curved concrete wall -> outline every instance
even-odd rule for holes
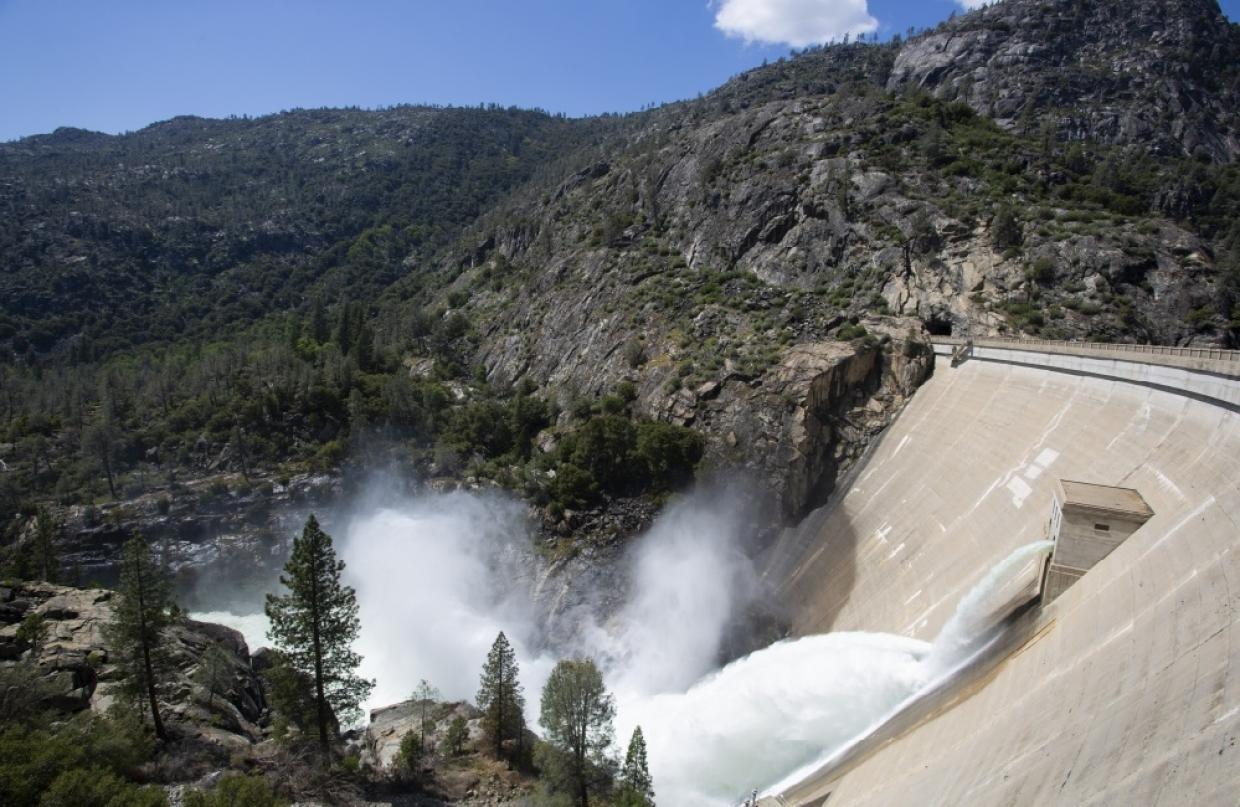
[[[1135,347],[1125,352],[1126,345],[1113,345],[1114,351],[1101,351],[1096,348],[1063,346],[1039,350],[1019,342],[1007,343],[997,340],[971,342],[967,353],[970,360],[992,361],[1045,368],[1061,372],[1127,381],[1149,387],[1173,392],[1240,411],[1240,352],[1202,349],[1198,352],[1234,357],[1226,360],[1170,355],[1150,355],[1139,353]],[[940,342],[933,345],[936,355],[951,356],[955,348],[954,343]]]
[[[1240,622],[1240,416],[1229,408],[1134,383],[993,362],[969,361],[954,369],[943,361],[889,430],[841,497],[783,536],[769,557],[768,580],[791,609],[798,634],[835,630],[881,630],[930,639],[987,569],[1017,546],[1042,537],[1055,478],[1067,478],[1138,488],[1157,515],[1059,599],[1046,611],[1053,623],[1000,667],[985,685],[944,713],[888,744],[834,780],[796,790],[800,796],[831,794],[829,805],[1237,804],[1240,789]]]

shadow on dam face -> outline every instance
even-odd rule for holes
[[[953,369],[943,362],[828,504],[779,537],[763,560],[767,583],[789,615],[793,636],[835,631],[881,631],[921,639],[935,636],[969,587],[1001,556],[1044,535],[1056,479],[1074,479],[1141,490],[1156,515],[1061,596],[1048,609],[1055,626],[996,667],[948,711],[935,714],[865,758],[834,784],[828,804],[870,805],[1039,804],[1233,804],[1240,789],[1240,585],[1240,440],[1240,416],[1224,407],[1138,384],[993,362],[967,362]]]
[[[768,588],[769,595],[789,619],[796,620],[797,605],[809,590],[817,596],[817,617],[814,632],[826,633],[835,629],[836,617],[847,603],[857,576],[858,535],[839,503],[858,470],[864,466],[864,460],[843,480],[827,503],[810,512],[799,524],[786,528],[764,558],[760,559],[761,577]]]

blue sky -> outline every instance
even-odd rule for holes
[[[787,53],[790,46],[848,32],[875,31],[883,38],[912,26],[930,26],[972,0],[577,0],[152,0],[0,0],[0,141],[70,125],[110,132],[131,130],[177,115],[264,114],[290,108],[351,105],[370,107],[401,103],[475,104],[485,102],[541,108],[574,115],[631,110],[708,91],[736,73]],[[1224,0],[1223,8],[1233,20],[1240,14],[1240,0]]]

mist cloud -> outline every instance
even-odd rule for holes
[[[498,631],[504,631],[517,651],[527,692],[536,695],[554,662],[538,653],[538,623],[522,574],[521,553],[529,544],[522,506],[503,497],[453,493],[412,498],[386,507],[360,512],[351,519],[341,549],[350,583],[356,587],[362,631],[357,648],[363,656],[361,675],[378,680],[370,701],[371,706],[391,704],[408,698],[419,679],[428,679],[449,700],[474,700],[480,670]]]
[[[669,508],[635,544],[628,560],[629,596],[620,613],[593,634],[596,647],[588,648],[603,659],[612,688],[639,694],[681,691],[718,666],[721,642],[735,615],[754,597],[755,587],[749,561],[740,550],[741,507],[723,490],[701,491]]]

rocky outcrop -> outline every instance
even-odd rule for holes
[[[67,713],[89,709],[103,713],[115,703],[121,675],[103,629],[112,618],[113,591],[101,589],[80,589],[41,583],[26,583],[0,590],[0,664],[28,664],[45,693],[46,704]],[[224,626],[182,619],[169,628],[168,647],[175,672],[160,692],[162,713],[171,730],[182,738],[195,738],[225,749],[240,749],[263,739],[258,724],[267,709],[262,687],[251,666],[247,644],[238,632]],[[194,677],[207,649],[215,644],[223,649],[230,668],[215,693],[208,692]],[[18,638],[20,622],[32,613],[44,617],[47,637],[37,650]]]
[[[753,380],[726,374],[719,380],[702,385],[689,397],[682,394],[652,401],[650,405],[661,415],[693,424],[711,437],[707,463],[745,472],[769,493],[785,521],[793,521],[823,501],[833,488],[837,476],[862,454],[872,438],[888,424],[932,369],[933,358],[918,321],[883,321],[878,319],[865,321],[871,337],[847,342],[811,342],[790,346],[771,370]]]
[[[112,592],[103,590],[80,590],[33,583],[6,589],[2,592],[6,601],[0,608],[0,658],[6,663],[33,663],[37,669],[49,704],[63,711],[79,711],[90,707],[97,688],[115,668],[108,668],[108,654],[103,631],[111,616]],[[36,658],[29,658],[31,646],[17,638],[21,621],[32,614],[42,616],[46,621],[46,638]]]
[[[1113,230],[1114,239],[1086,233],[1068,235],[1052,243],[1031,237],[1029,247],[1018,255],[995,249],[988,228],[980,225],[972,230],[945,226],[938,252],[912,255],[889,273],[880,293],[892,313],[921,320],[932,333],[982,336],[1004,334],[1013,325],[1007,310],[1014,305],[1033,305],[1046,325],[1070,334],[1097,327],[1102,300],[1123,300],[1123,326],[1133,338],[1154,342],[1181,327],[1191,312],[1208,305],[1219,287],[1212,276],[1209,250],[1200,238],[1168,221],[1156,227],[1161,250],[1128,247],[1150,236],[1127,224]],[[1040,280],[1030,272],[1033,265],[1044,265],[1048,274]]]
[[[1240,135],[1236,117],[1240,96],[1235,58],[1240,37],[1214,0],[1004,0],[948,22],[906,43],[898,52],[887,86],[895,91],[919,86],[943,98],[960,100],[1007,127],[1036,127],[1044,119],[1065,139],[1144,145],[1156,153],[1199,156],[1226,163],[1240,157]]]
[[[369,724],[361,740],[361,763],[382,777],[386,776],[398,781],[405,775],[392,769],[401,741],[408,733],[420,731],[423,704],[432,723],[426,738],[428,752],[418,777],[421,795],[416,804],[451,804],[463,807],[494,807],[529,804],[534,781],[502,761],[492,759],[478,747],[482,737],[481,712],[466,702],[416,702],[411,700],[371,711]],[[466,720],[468,736],[459,755],[446,755],[442,746],[449,727],[457,717]],[[538,738],[526,731],[527,748],[532,748]]]
[[[362,739],[361,762],[379,770],[388,770],[399,751],[400,743],[407,733],[420,731],[423,703],[418,701],[411,700],[371,710],[368,724]],[[482,730],[480,721],[481,713],[469,703],[463,702],[448,703],[426,702],[427,714],[433,725],[427,735],[428,748],[439,749],[453,720],[458,717],[467,721],[468,743],[472,744],[481,738]]]
[[[342,493],[341,477],[324,474],[304,474],[282,481],[258,478],[249,481],[237,474],[211,476],[172,485],[162,485],[147,493],[109,504],[58,508],[54,512],[62,527],[57,547],[63,572],[78,577],[75,582],[100,581],[107,584],[114,579],[114,567],[126,539],[139,534],[155,548],[178,578],[179,588],[191,596],[197,593],[194,579],[209,569],[229,578],[233,598],[250,584],[267,586],[284,559],[284,546],[303,524],[307,511],[328,505]],[[210,607],[210,592],[204,590],[202,599]],[[199,602],[190,602],[191,609],[199,609]],[[33,520],[26,531],[32,535]]]

